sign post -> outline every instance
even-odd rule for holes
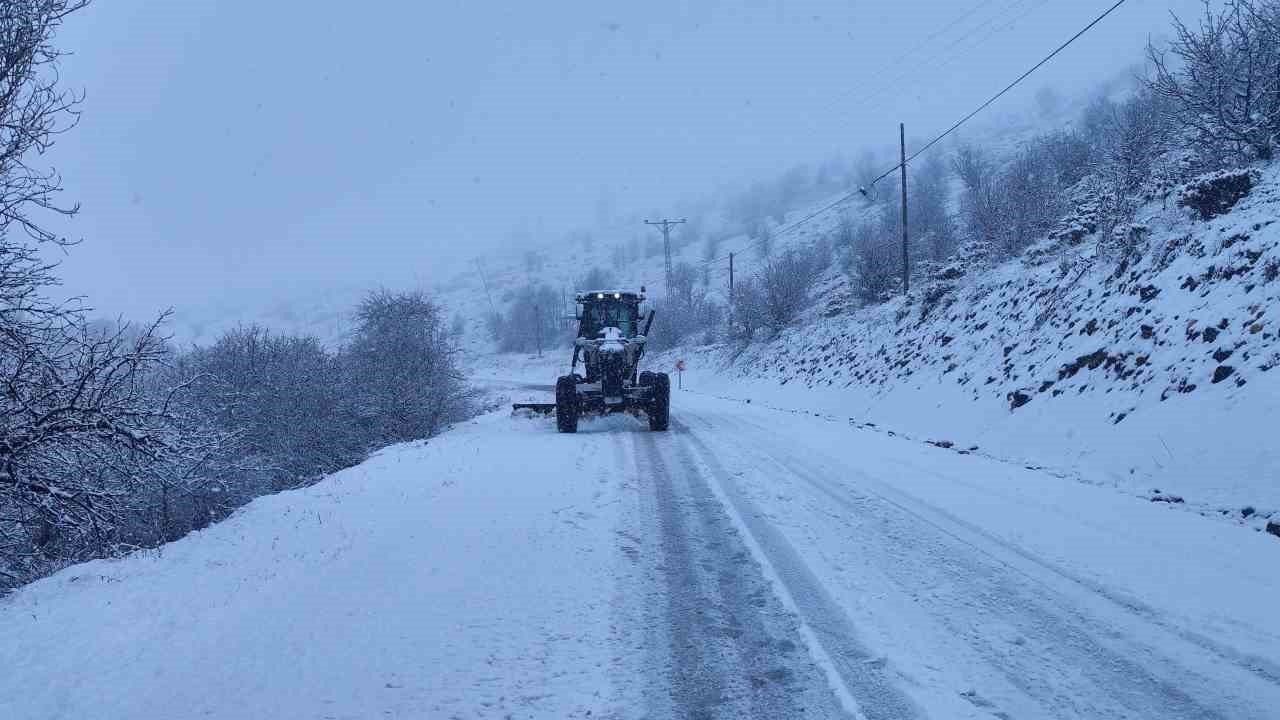
[[[685,368],[685,363],[683,359],[678,359],[675,365],[675,368],[677,372],[678,382],[678,389],[682,389],[682,375]]]

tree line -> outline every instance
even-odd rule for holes
[[[78,208],[59,204],[60,176],[30,163],[76,122],[79,97],[58,88],[56,32],[65,18],[88,4],[69,0],[21,0],[5,3],[0,23],[0,594],[72,563],[158,545],[215,522],[258,495],[303,485],[363,459],[370,451],[390,443],[428,437],[470,412],[471,397],[455,366],[455,337],[442,308],[424,293],[374,292],[357,307],[351,340],[332,350],[315,338],[275,333],[255,326],[232,330],[208,347],[179,351],[163,335],[165,315],[143,324],[97,322],[82,303],[53,301],[51,292],[58,282],[56,265],[43,260],[43,247],[75,245],[49,228],[47,217],[74,214]]]

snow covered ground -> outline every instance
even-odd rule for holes
[[[612,633],[615,600],[610,591],[618,574],[616,458],[600,449],[608,435],[549,448],[546,429],[490,415],[426,443],[395,446],[310,488],[259,499],[227,521],[149,553],[74,566],[0,602],[0,718],[315,718],[582,717],[608,709],[619,674]]]
[[[556,434],[553,419],[513,417],[501,409],[423,444],[396,446],[309,489],[261,498],[228,521],[151,553],[75,566],[0,601],[0,718],[348,718],[779,717],[952,718],[1268,718],[1280,703],[1280,624],[1274,538],[1096,486],[851,425],[843,418],[794,413],[700,394],[694,384],[674,397],[672,431],[650,434],[642,421],[623,416],[586,422],[577,436]],[[494,360],[510,399],[544,398],[550,359]]]

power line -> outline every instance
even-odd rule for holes
[[[857,194],[857,190],[844,193],[834,201],[810,213],[803,218],[773,232],[770,237],[775,238],[780,237],[793,230],[805,224],[817,216],[826,212],[853,197]],[[738,253],[757,247],[763,243],[765,239],[761,238],[749,243],[738,250],[704,261],[704,264],[711,264],[725,260],[731,254]]]
[[[1119,0],[1008,85],[902,161],[890,168],[863,187],[844,193],[831,202],[788,225],[773,232],[771,238],[781,237],[804,225],[816,217],[847,201],[860,192],[865,194],[865,190],[913,160],[956,130],[1007,93],[1040,68],[1046,64],[1126,2],[1128,0]],[[765,239],[761,237],[732,252],[737,253],[760,246]],[[726,260],[728,253],[703,262],[708,265]]]
[[[938,136],[931,140],[901,163],[892,167],[870,182],[866,187],[870,187],[898,169],[902,165],[912,160],[946,137],[1011,90],[1108,16],[1128,0],[1118,0],[1114,4],[1091,22],[1004,88],[958,121]]]
[[[998,8],[992,16],[984,18],[977,24],[964,30],[961,34],[935,50],[919,56],[905,66],[900,64],[906,60],[912,60],[920,46],[911,52],[903,55],[881,71],[873,74],[878,80],[868,87],[866,92],[841,94],[841,99],[852,98],[859,111],[867,112],[866,104],[871,101],[882,102],[885,97],[892,97],[900,91],[903,81],[917,72],[948,60],[953,60],[979,47],[990,37],[1015,25],[1048,1],[1042,0],[1007,22],[1000,22],[1016,9],[1032,0],[1013,0]],[[985,29],[986,32],[977,37],[976,42],[966,42]]]
[[[856,112],[865,115],[882,108],[893,98],[900,95],[905,81],[917,70],[953,63],[972,51],[982,47],[994,36],[1011,30],[1032,14],[1046,5],[1050,0],[1040,0],[1035,4],[1027,7],[1024,11],[1003,23],[988,26],[985,33],[977,37],[975,41],[959,48],[960,43],[967,39],[983,27],[976,27],[941,50],[910,67],[905,71],[891,77],[881,87],[881,91],[869,94],[860,100]],[[849,117],[855,111],[849,111],[838,114],[839,119]],[[1007,10],[1024,3],[1018,2],[1003,8]]]
[[[967,20],[979,11],[992,4],[997,0],[982,0],[942,27],[931,33],[909,49],[869,74],[870,78],[882,78],[884,73],[892,70],[924,48],[931,42],[944,35],[958,25]],[[874,92],[863,92],[872,89],[871,83],[861,85],[850,88],[824,104],[824,107],[830,107],[848,98],[856,97],[860,98],[877,93],[884,87],[884,82],[874,86]],[[1014,0],[1015,4],[1026,0]]]
[[[926,58],[924,62],[915,65],[903,73],[899,73],[894,79],[902,79],[915,70],[928,65],[934,61],[946,58],[949,51],[995,19],[991,18],[970,29],[939,52]],[[779,237],[804,224],[815,217],[848,200],[858,194],[855,189],[842,195],[834,201],[794,223],[773,232],[772,237]],[[1044,5],[1048,0],[1042,0],[1038,4],[1034,5],[1002,26],[989,27],[988,32],[981,36],[978,42],[964,49],[971,49],[977,47],[998,32],[1010,29],[1027,16]],[[942,29],[933,33],[930,38],[937,37],[995,0],[988,0],[974,7]],[[893,79],[889,83],[859,99],[869,99],[878,97],[885,88],[892,89]],[[1001,14],[1019,5],[1025,4],[1026,0],[1016,0],[1001,7],[997,14]],[[760,246],[765,241],[762,237],[733,252],[740,252]],[[720,262],[728,258],[728,253],[703,262],[707,264]],[[884,103],[878,103],[870,109],[877,108]],[[873,183],[883,178],[882,174]],[[910,56],[909,52],[900,57]],[[896,165],[889,172],[897,169]],[[864,107],[863,112],[869,109]]]

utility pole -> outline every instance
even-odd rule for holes
[[[670,226],[686,223],[687,219],[674,220],[664,219],[660,221],[654,221],[644,220],[645,224],[662,227],[664,242],[666,280],[667,293],[670,294],[672,281],[672,270],[670,236]]]
[[[909,277],[907,207],[907,173],[905,143],[905,124],[900,122],[900,138],[901,158],[900,167],[901,173],[902,243],[902,271],[903,291],[904,295],[909,293]]]
[[[491,312],[491,314],[496,316],[497,312],[493,302],[489,287],[481,259],[478,256],[475,260],[488,301]]]
[[[535,323],[537,350],[537,354],[540,359],[542,356],[542,318],[539,304],[535,303],[534,305],[535,315]]]
[[[734,253],[730,251],[729,256],[729,293],[731,299],[732,297],[734,286]]]

